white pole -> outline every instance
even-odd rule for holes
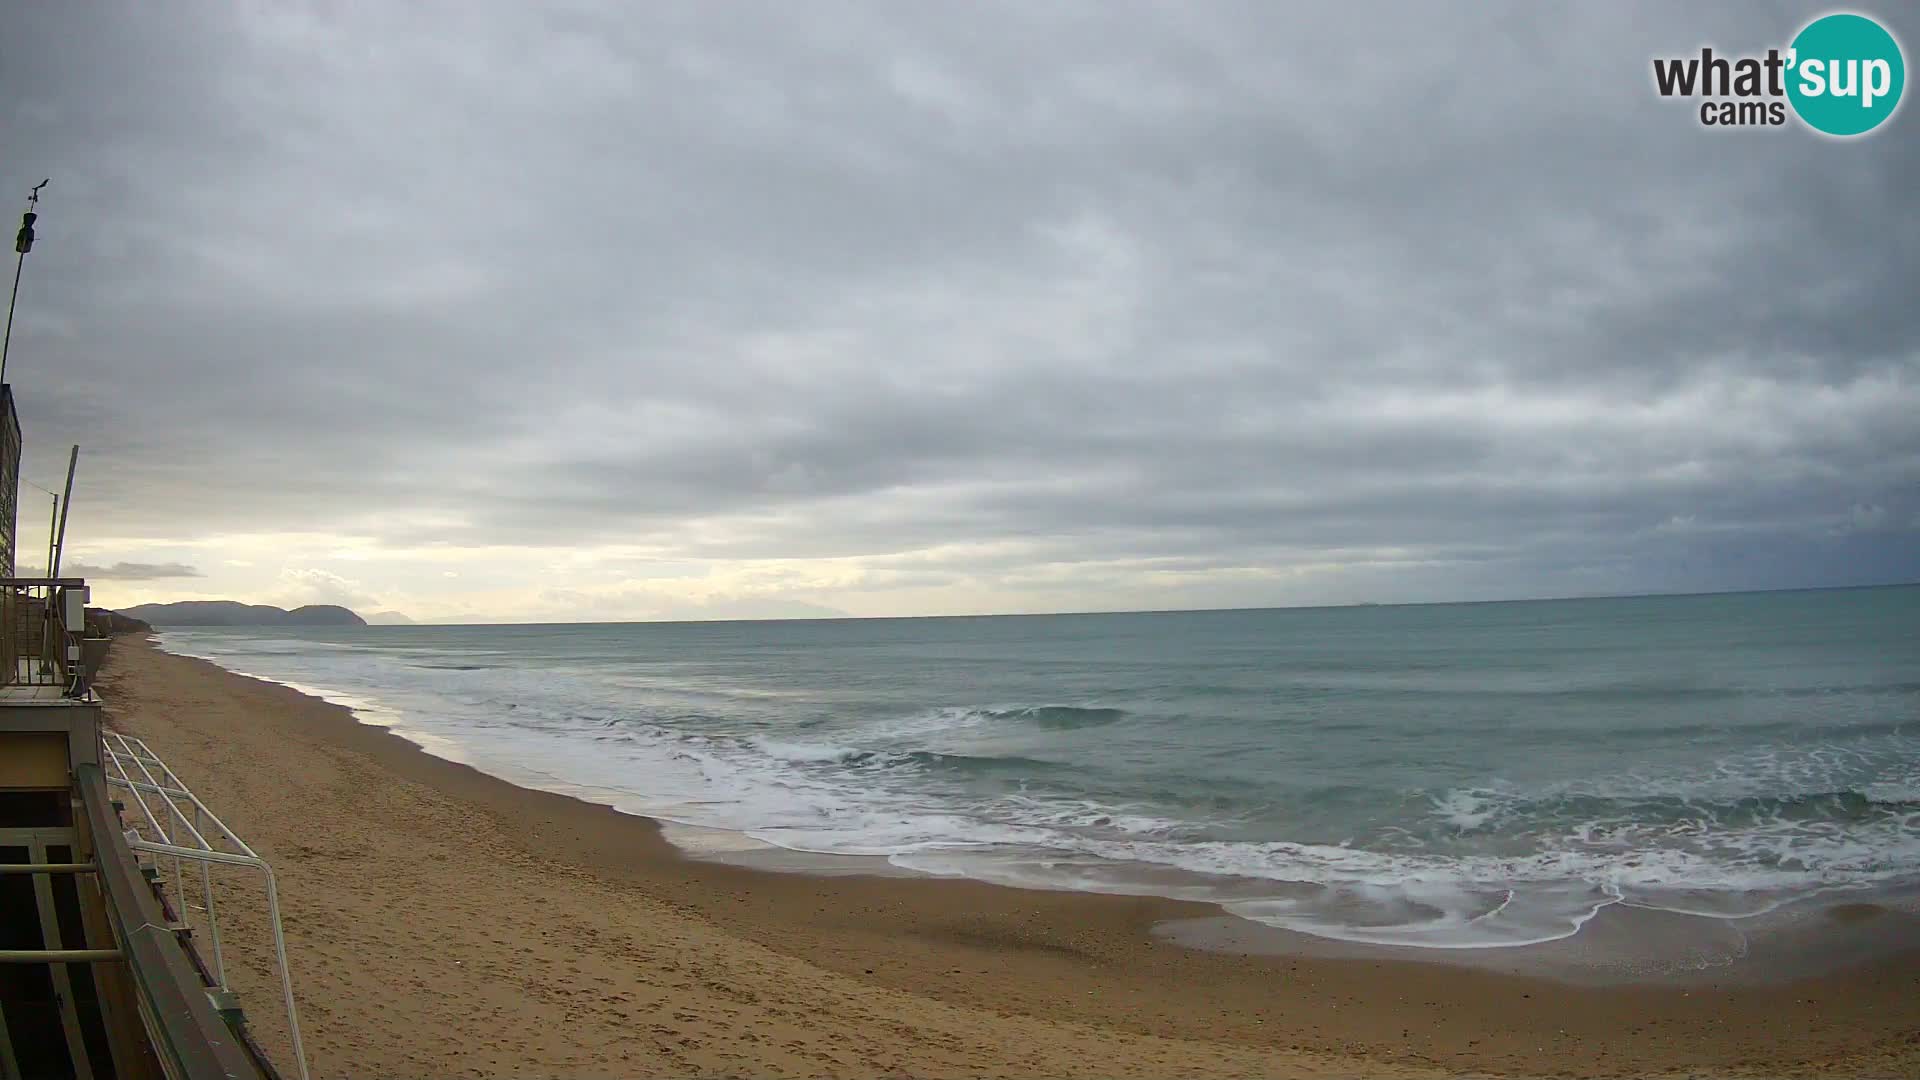
[[[60,514],[51,577],[57,578],[64,547],[64,536],[68,514],[70,510],[74,477],[80,447],[76,444],[72,448],[65,486],[65,493],[60,502]]]

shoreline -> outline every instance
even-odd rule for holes
[[[408,727],[391,707],[342,691],[224,667],[217,661],[169,650],[158,634],[147,642],[167,654],[206,662],[229,674],[283,687],[348,711],[356,723],[388,732],[429,756],[465,766],[518,788],[571,798],[651,823],[676,854],[684,858],[762,871],[835,876],[878,876],[977,883],[1018,890],[1161,899],[1198,904],[1208,913],[1177,916],[1152,928],[1154,937],[1190,949],[1228,953],[1394,960],[1536,976],[1581,985],[1709,985],[1724,981],[1779,984],[1804,976],[1841,971],[1892,947],[1920,951],[1920,884],[1868,889],[1837,889],[1795,898],[1751,915],[1711,915],[1617,901],[1602,904],[1564,936],[1517,943],[1463,946],[1390,944],[1275,926],[1237,912],[1233,900],[1171,891],[1079,888],[960,874],[945,875],[899,865],[886,855],[829,853],[786,847],[741,830],[658,815],[646,809],[643,796],[622,789],[574,783],[547,772],[504,764],[498,758]],[[1832,909],[1845,909],[1846,921],[1823,921]]]
[[[1119,1042],[1142,1074],[1385,1075],[1640,1075],[1685,1071],[1743,1075],[1907,1075],[1920,1063],[1920,938],[1891,933],[1870,962],[1785,980],[1590,985],[1422,959],[1217,940],[1209,952],[1174,943],[1174,930],[1223,918],[1213,903],[1018,888],[922,875],[824,874],[742,866],[681,853],[650,818],[509,782],[438,756],[336,704],[123,638],[101,680],[115,722],[143,737],[270,860],[283,879],[294,962],[317,1072],[613,1075],[698,1072],[816,1075],[1114,1074]],[[680,986],[653,1011],[604,1006],[673,984],[663,954],[683,966],[689,937],[734,963],[729,977]],[[457,966],[464,992],[434,989],[447,967],[397,946],[467,936],[491,930]],[[656,964],[591,964],[543,925],[564,916],[573,941],[624,940]],[[384,848],[399,857],[425,843],[425,866],[380,870],[420,882],[421,898],[369,876]],[[352,1019],[401,1033],[400,1059],[365,1060]],[[500,1000],[512,972],[556,967],[563,977],[519,1004]],[[557,1008],[567,1032],[502,1031],[502,1018]],[[808,986],[781,1015],[744,1028],[742,1010],[795,989]],[[1880,946],[1880,924],[1906,915],[1877,909],[1841,926],[1855,938]],[[560,984],[585,980],[609,991],[596,1011]],[[377,978],[382,964],[420,976],[416,993]],[[328,947],[344,926],[374,934],[356,951]],[[252,993],[250,1017],[266,1033],[270,998]],[[442,1014],[450,1027],[423,1033],[424,1012]],[[395,918],[364,923],[397,897]],[[329,771],[355,776],[345,788],[324,783]],[[281,765],[276,785],[258,767]],[[604,1027],[604,1049],[584,1033]]]

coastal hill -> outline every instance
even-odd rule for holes
[[[250,605],[229,601],[185,601],[165,604],[145,604],[122,609],[120,614],[158,626],[365,626],[366,621],[349,609],[335,605],[307,605],[290,610],[268,605]]]
[[[125,633],[135,633],[151,631],[151,625],[140,619],[107,609],[90,607],[85,609],[87,633],[91,637],[105,637]]]

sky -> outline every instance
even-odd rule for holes
[[[108,605],[207,598],[344,605],[447,622],[859,616],[1439,601],[1920,581],[1920,122],[1909,105],[1872,136],[1837,141],[1796,126],[1716,132],[1652,89],[1651,58],[1782,46],[1823,7],[1751,4],[1284,5],[1196,4],[779,3],[31,4],[9,6],[0,40],[0,210],[47,176],[37,247],[27,259],[8,369],[24,432],[20,570],[39,572],[49,507],[73,443],[83,446],[63,565]],[[1877,13],[1914,55],[1920,16],[1891,5]]]

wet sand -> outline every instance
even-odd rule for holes
[[[1864,904],[1825,913],[1849,966],[1772,969],[1758,950],[1728,979],[1587,980],[1322,947],[1231,919],[1210,904],[1026,890],[920,877],[785,873],[681,856],[651,821],[554,794],[523,789],[436,757],[321,700],[121,637],[100,683],[112,723],[147,739],[186,782],[276,866],[307,1045],[316,1076],[1383,1076],[1920,1076],[1920,965],[1899,912]],[[271,1053],[288,1063],[258,890],[238,872],[220,899],[223,936],[250,1019]],[[1818,953],[1825,925],[1816,922],[1794,956]],[[1208,937],[1202,950],[1168,940],[1194,931]]]

